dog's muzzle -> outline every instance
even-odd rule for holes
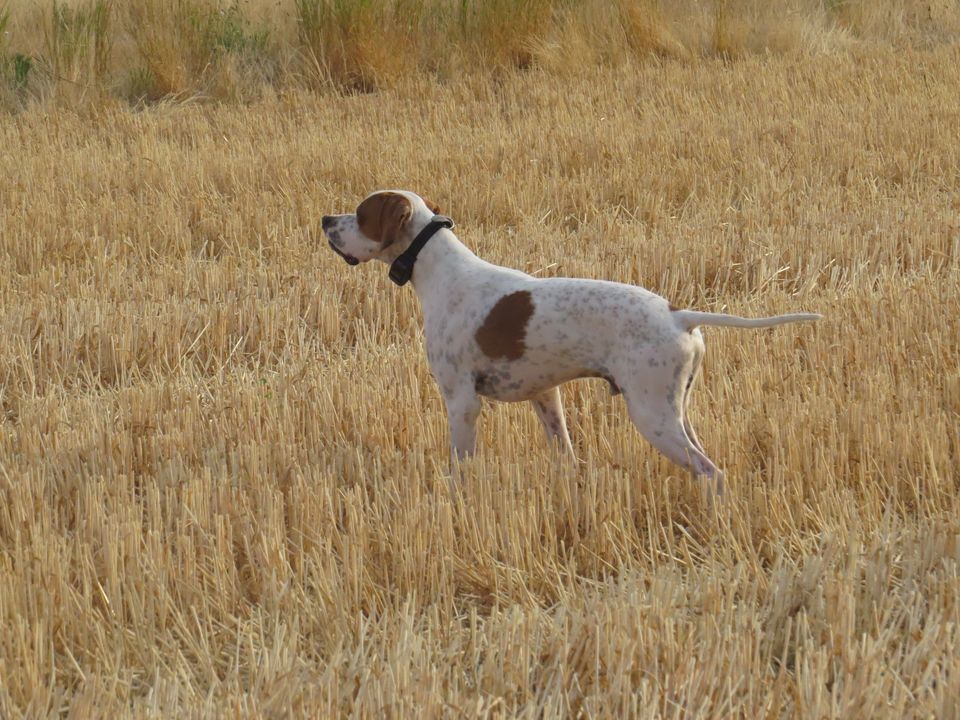
[[[353,256],[343,252],[330,240],[328,240],[328,243],[331,248],[346,261],[349,265],[354,266],[359,264],[359,260]]]
[[[342,257],[349,265],[353,266],[359,264],[359,260],[351,255],[344,252],[328,237],[328,243],[333,250]],[[323,216],[321,220],[321,227],[326,234],[335,223],[335,218],[330,216]]]

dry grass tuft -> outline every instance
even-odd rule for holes
[[[322,85],[331,84],[353,90],[368,92],[391,84],[403,76],[415,72],[417,59],[415,53],[415,32],[420,12],[407,16],[404,12],[411,3],[389,3],[382,0],[366,3],[330,3],[325,0],[296,0],[298,36],[309,59],[309,68],[315,71],[313,77]]]
[[[833,25],[831,6],[793,17],[803,42],[768,54],[762,31],[725,53],[710,40],[719,5],[660,5],[655,25],[643,26],[625,1],[552,21],[541,36],[496,47],[529,51],[529,69],[471,70],[476,48],[462,47],[455,82],[435,82],[454,66],[401,76],[368,57],[374,93],[315,92],[316,76],[284,85],[307,66],[270,34],[257,61],[240,39],[202,60],[205,44],[143,24],[140,49],[116,35],[101,93],[86,83],[97,53],[89,37],[74,67],[79,95],[32,86],[51,66],[37,54],[26,86],[4,86],[16,109],[0,127],[0,717],[445,716],[952,717],[960,690],[960,148],[959,49],[906,13],[883,31]],[[580,275],[643,284],[680,305],[750,314],[816,310],[827,315],[819,324],[764,332],[713,329],[693,413],[703,444],[728,473],[729,501],[714,515],[688,480],[640,439],[600,382],[576,382],[562,391],[582,468],[574,474],[547,445],[530,407],[498,405],[483,412],[479,456],[469,464],[458,502],[446,496],[447,437],[444,412],[422,352],[420,314],[413,293],[390,285],[382,267],[346,268],[317,235],[320,215],[350,208],[370,189],[409,186],[436,200],[457,220],[461,238],[487,259],[544,275]],[[249,72],[278,89],[247,105],[162,102],[136,112],[108,98],[152,51],[169,92],[250,99]],[[7,57],[24,52],[22,6],[12,5]],[[317,57],[325,88],[351,82]],[[112,5],[111,32],[133,22]],[[591,62],[572,62],[561,49],[580,47]],[[265,23],[250,12],[243,39]],[[430,63],[416,48],[403,63]],[[298,33],[292,15],[276,25]]]
[[[173,100],[218,100],[248,102],[277,91],[303,88],[365,93],[388,88],[415,74],[443,82],[477,72],[501,74],[536,67],[567,75],[591,64],[614,68],[638,58],[667,58],[694,62],[705,57],[737,58],[750,55],[835,53],[851,46],[933,47],[956,42],[960,34],[960,7],[949,0],[930,2],[783,0],[773,3],[756,0],[583,0],[341,0],[174,0],[62,0],[39,4],[29,0],[7,0],[0,15],[4,38],[0,46],[0,101],[8,111],[48,103],[80,107],[111,94],[135,105]]]

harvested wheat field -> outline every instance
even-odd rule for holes
[[[960,51],[950,6],[936,22],[866,12],[862,3],[786,13],[761,35],[723,15],[727,2],[700,6],[693,31],[654,3],[621,3],[621,38],[592,44],[586,13],[553,14],[549,32],[504,49],[496,32],[483,38],[507,60],[483,67],[481,47],[435,64],[413,52],[396,68],[381,56],[340,54],[304,72],[303,56],[270,41],[272,70],[254,77],[232,60],[192,74],[157,102],[124,86],[122,34],[98,76],[62,81],[39,49],[10,65],[0,129],[0,717],[390,717],[948,718],[960,715]],[[600,379],[572,382],[562,390],[580,466],[575,472],[546,441],[530,404],[487,404],[481,419],[478,455],[466,463],[458,497],[448,496],[448,436],[442,400],[427,368],[417,296],[388,282],[383,264],[346,267],[319,233],[321,214],[350,212],[369,191],[405,187],[429,197],[458,222],[458,236],[484,258],[541,276],[583,276],[640,284],[684,307],[749,315],[820,311],[822,321],[767,330],[705,329],[707,356],[691,414],[707,452],[726,472],[727,496],[712,507],[687,475],[651,448]]]

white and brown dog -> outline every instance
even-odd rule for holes
[[[393,264],[392,271],[405,261],[423,309],[428,360],[446,405],[454,460],[474,452],[481,396],[501,401],[531,401],[549,437],[558,439],[573,457],[558,385],[579,378],[604,378],[614,394],[624,394],[630,418],[642,434],[667,457],[696,475],[714,479],[713,492],[722,493],[722,474],[705,453],[684,411],[705,350],[699,325],[758,328],[819,319],[821,315],[804,313],[752,319],[676,308],[660,296],[636,286],[604,281],[564,278],[538,278],[481,260],[459,241],[447,222],[436,222],[437,207],[410,191],[380,191],[367,196],[353,213],[322,217],[322,227],[332,248],[352,265],[374,259]]]

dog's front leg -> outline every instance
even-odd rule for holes
[[[469,392],[465,389],[457,393],[444,393],[444,399],[448,417],[451,451],[451,473],[449,479],[449,489],[451,501],[455,502],[458,494],[458,486],[461,475],[460,463],[475,452],[476,440],[476,424],[480,411],[480,399],[471,388]]]
[[[480,412],[481,402],[475,391],[471,388],[458,391],[444,396],[448,419],[451,449],[451,460],[454,465],[475,452],[476,440],[476,423]]]
[[[555,387],[532,399],[532,403],[543,426],[549,442],[559,442],[574,466],[578,466],[577,459],[569,435],[565,420],[559,387]]]

